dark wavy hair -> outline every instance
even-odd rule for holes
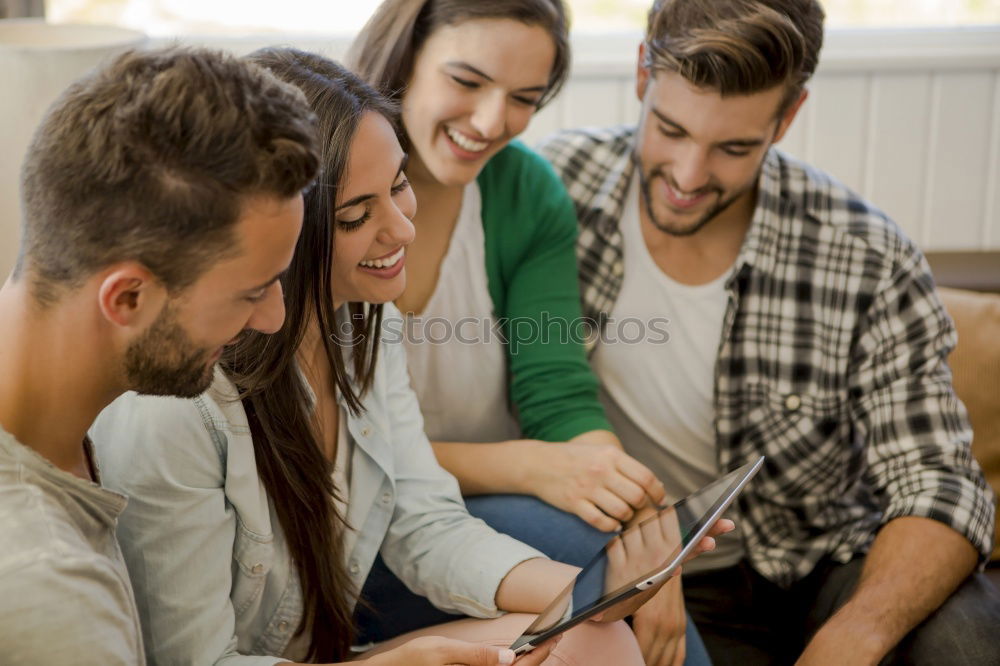
[[[305,613],[296,635],[310,632],[309,661],[341,661],[346,655],[352,639],[351,594],[354,588],[343,566],[344,517],[338,514],[333,501],[338,492],[332,481],[333,464],[324,454],[312,417],[313,407],[309,391],[294,359],[311,319],[316,319],[335,386],[353,413],[361,413],[363,395],[371,386],[376,366],[382,305],[348,303],[349,315],[338,322],[334,308],[331,281],[335,238],[333,213],[345,179],[351,143],[364,113],[379,113],[395,125],[396,108],[362,80],[338,64],[323,57],[289,48],[268,48],[249,54],[248,59],[302,90],[317,115],[319,141],[322,147],[320,173],[315,185],[304,193],[304,223],[291,265],[281,281],[285,296],[286,318],[282,329],[272,336],[249,331],[223,354],[222,367],[239,389],[249,419],[258,472],[273,503],[301,583]]]
[[[548,31],[555,45],[555,58],[548,85],[537,106],[541,108],[559,92],[569,73],[570,57],[568,12],[563,0],[384,0],[353,42],[346,60],[349,67],[391,99],[400,100],[411,77],[416,56],[429,36],[441,27],[478,19],[512,19],[530,26],[539,26]]]

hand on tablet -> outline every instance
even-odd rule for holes
[[[733,531],[735,528],[735,524],[732,520],[723,518],[716,521],[709,530],[706,536],[702,538],[698,544],[687,557],[684,558],[684,562],[690,561],[699,555],[714,550],[716,543],[714,537]]]
[[[675,510],[667,510],[660,512],[655,520],[647,520],[636,528],[627,531],[610,543],[607,548],[607,569],[604,580],[605,592],[609,592],[629,583],[656,568],[663,560],[663,553],[680,552],[682,539]],[[598,621],[615,621],[633,614],[656,594],[666,581],[664,581],[592,618]],[[736,526],[730,519],[719,519],[712,527],[684,561],[689,561],[701,553],[708,552],[715,548],[715,537],[733,530]],[[675,576],[681,573],[678,567]]]
[[[609,532],[617,530],[641,508],[662,502],[664,498],[664,488],[649,469],[623,451],[614,435],[601,431],[587,432],[565,443],[540,443],[540,459],[534,467],[536,480],[530,490],[544,501],[566,511],[577,515],[595,528]]]

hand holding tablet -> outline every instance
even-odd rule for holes
[[[611,538],[605,547],[576,577],[510,648],[519,654],[527,653],[535,646],[585,620],[600,615],[605,620],[619,619],[632,613],[655,593],[661,584],[680,571],[681,563],[707,549],[702,538],[733,529],[728,521],[719,524],[720,517],[763,464],[763,456],[670,506],[663,507],[651,517]]]

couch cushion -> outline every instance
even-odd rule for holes
[[[972,449],[994,491],[1000,496],[1000,295],[941,288],[940,293],[942,301],[955,323],[959,338],[959,343],[949,359],[953,374],[955,391],[967,408],[974,433]],[[993,550],[993,560],[1000,560],[1000,544]],[[997,533],[1000,534],[1000,516],[998,516]]]

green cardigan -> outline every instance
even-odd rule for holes
[[[575,250],[577,227],[575,209],[563,185],[548,162],[519,142],[512,142],[488,162],[477,179],[481,192],[488,289],[507,344],[509,396],[524,437],[549,441],[564,441],[589,430],[611,429],[597,396],[598,382],[590,368],[580,338],[568,339],[569,324],[579,322],[581,313]]]

